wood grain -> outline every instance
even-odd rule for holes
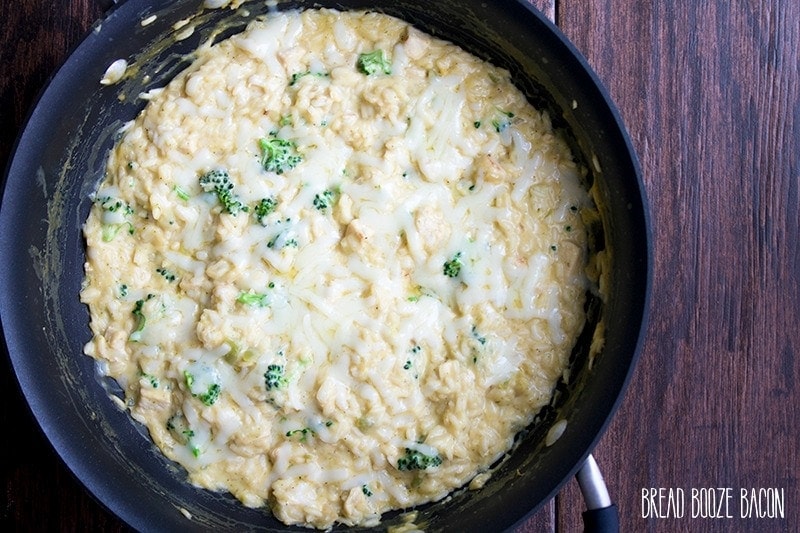
[[[778,0],[640,1],[632,0],[528,0],[556,22],[585,55],[618,106],[642,162],[655,236],[655,271],[651,317],[642,358],[621,408],[594,453],[619,508],[623,531],[798,531],[800,499],[798,440],[800,392],[795,384],[800,374],[800,158],[800,4]],[[2,418],[4,430],[3,476],[6,498],[1,521],[15,531],[127,531],[126,526],[107,512],[76,482],[51,449],[28,414],[8,365],[3,366]],[[93,23],[112,5],[112,0],[21,0],[0,3],[0,162],[4,167],[28,109],[52,72]],[[738,489],[754,487],[780,487],[787,494],[784,519],[642,519],[641,490],[654,487],[689,489],[705,487],[731,487],[737,492],[733,514],[738,516]],[[519,528],[521,532],[580,531],[583,505],[576,483],[570,479],[561,494]]]
[[[623,531],[796,531],[798,526],[798,391],[795,384],[800,346],[800,281],[798,199],[800,95],[798,91],[799,8],[797,2],[646,2],[560,0],[559,25],[587,57],[618,104],[642,160],[655,231],[655,274],[651,323],[644,353],[624,405],[595,453],[620,506]],[[782,487],[787,495],[785,520],[742,520],[642,519],[640,490],[647,487],[681,487],[688,490],[711,486],[735,489],[754,487]],[[572,509],[581,501],[574,487],[562,494],[558,523],[566,532],[580,529]]]
[[[129,530],[120,520],[111,514],[90,495],[63,464],[39,429],[22,397],[8,364],[2,366],[3,470],[5,504],[2,509],[2,523],[13,531],[103,531],[112,533]],[[20,0],[0,3],[0,104],[0,167],[5,168],[15,139],[29,110],[46,82],[90,27],[112,4],[112,0]]]

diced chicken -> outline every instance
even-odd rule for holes
[[[450,238],[451,230],[450,226],[439,209],[432,206],[419,208],[415,214],[415,225],[421,241],[426,252],[431,254],[440,249],[447,241]]]

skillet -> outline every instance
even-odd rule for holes
[[[0,258],[0,317],[13,369],[32,412],[56,451],[92,494],[136,530],[290,530],[261,509],[247,509],[229,495],[201,490],[187,484],[185,473],[162,456],[141,428],[108,397],[123,395],[114,381],[99,376],[93,360],[81,353],[89,338],[88,311],[79,301],[85,249],[80,229],[91,204],[89,195],[102,176],[107,151],[113,143],[118,129],[145,105],[138,93],[167,83],[190,59],[191,51],[221,28],[216,39],[233,34],[266,8],[263,0],[245,2],[240,9],[202,9],[202,0],[127,0],[98,23],[56,74],[31,113],[9,164],[0,212]],[[587,307],[589,322],[573,354],[571,381],[559,384],[552,406],[544,409],[480,491],[459,491],[444,501],[419,507],[416,522],[429,531],[492,531],[512,529],[545,504],[582,465],[618,407],[638,356],[647,317],[651,261],[649,220],[638,161],[616,109],[591,68],[560,31],[523,0],[369,1],[276,1],[278,10],[321,6],[342,9],[374,9],[408,20],[423,30],[452,41],[471,52],[507,69],[535,106],[549,110],[555,125],[564,131],[595,187],[604,222],[593,230],[595,251],[604,250],[612,257],[606,300],[593,299]],[[104,88],[99,83],[107,66],[122,57],[133,65],[121,83]],[[597,323],[604,324],[604,348],[595,358],[588,356]],[[175,41],[173,24],[188,18],[194,31]],[[548,447],[547,436],[554,424],[567,420],[563,435]],[[402,511],[387,514],[382,527],[404,522]]]

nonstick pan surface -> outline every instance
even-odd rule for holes
[[[166,84],[190,59],[190,53],[217,28],[224,28],[217,38],[230,35],[266,9],[264,0],[245,2],[241,9],[202,9],[202,0],[128,0],[98,23],[57,72],[32,111],[8,168],[0,213],[0,316],[12,366],[30,409],[58,454],[94,496],[136,530],[288,530],[264,509],[247,509],[229,495],[198,489],[187,483],[184,471],[163,457],[146,434],[109,396],[123,397],[116,383],[99,375],[93,360],[83,354],[83,346],[90,338],[87,308],[79,302],[85,252],[81,228],[91,206],[90,194],[102,177],[106,155],[119,129],[145,105],[139,93]],[[590,323],[575,349],[571,382],[560,384],[552,407],[545,409],[480,491],[459,491],[444,501],[420,507],[415,522],[428,531],[494,531],[511,529],[553,497],[595,445],[617,407],[635,365],[646,318],[651,262],[649,223],[638,162],[618,114],[599,81],[577,51],[553,25],[523,0],[373,1],[278,1],[277,9],[332,7],[340,9],[373,9],[398,16],[439,37],[451,40],[477,55],[507,68],[534,105],[550,110],[554,123],[566,132],[596,188],[603,217],[602,227],[595,228],[595,246],[612,256],[607,300],[589,304]],[[117,85],[102,87],[99,82],[107,66],[121,57],[132,65],[126,78]],[[604,349],[591,363],[587,355],[596,323],[604,324]],[[549,447],[544,442],[552,425],[566,419],[564,434]],[[173,24],[187,18],[194,31],[175,41]],[[381,528],[404,521],[402,512],[388,513]],[[149,25],[140,22],[157,15]]]

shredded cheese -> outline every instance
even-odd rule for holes
[[[85,225],[88,254],[83,301],[90,307],[93,336],[85,351],[125,386],[131,415],[144,424],[165,455],[184,466],[193,484],[231,492],[247,506],[268,505],[285,523],[327,528],[335,523],[373,525],[385,511],[440,499],[484,472],[511,447],[514,435],[549,401],[584,321],[586,233],[581,214],[593,209],[566,144],[553,131],[547,115],[531,107],[505,72],[391,17],[372,13],[311,10],[271,15],[219,44],[199,50],[197,60],[165,88],[149,92],[147,108],[128,126],[109,157],[107,177],[95,194],[95,205]],[[368,75],[357,68],[361,53],[384,50],[392,68]]]

